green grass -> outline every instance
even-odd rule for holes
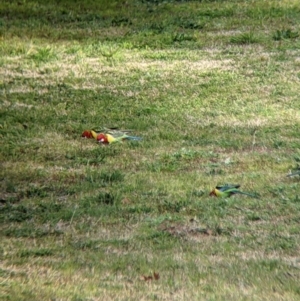
[[[300,10],[297,0],[275,1],[160,1],[156,0],[112,1],[38,1],[2,1],[0,5],[0,224],[0,300],[190,300],[300,300],[300,232],[299,227],[300,215],[299,176],[285,177],[289,172],[299,166],[300,150],[299,134],[300,116],[299,86]],[[128,142],[107,146],[98,145],[95,141],[81,138],[81,131],[105,126],[132,129],[134,135],[144,137],[141,142]],[[212,198],[207,195],[216,184],[239,183],[242,190],[260,194],[259,200],[240,195],[225,199]]]

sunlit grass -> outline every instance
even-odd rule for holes
[[[12,300],[203,300],[299,300],[299,176],[285,177],[299,165],[299,124],[300,120],[299,83],[299,29],[300,12],[296,1],[159,1],[136,1],[132,2],[108,1],[86,1],[77,6],[67,0],[59,5],[51,2],[28,1],[17,3],[5,1],[0,4],[0,100],[1,176],[0,191],[0,299]],[[93,140],[81,138],[81,131],[105,126],[131,129],[133,134],[143,137],[142,141],[103,146]],[[208,194],[217,184],[240,184],[243,191],[260,194],[259,200],[240,195],[225,199],[210,198]]]

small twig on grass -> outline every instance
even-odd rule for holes
[[[70,222],[70,227],[72,224],[75,213],[77,209],[77,205],[75,205],[75,208],[72,215]]]
[[[252,153],[254,151],[254,147],[256,143],[256,134],[257,130],[256,129],[253,131],[252,138],[253,136],[252,141]]]

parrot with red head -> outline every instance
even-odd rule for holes
[[[120,130],[116,127],[112,128],[107,128],[105,127],[100,130],[85,130],[82,134],[81,136],[85,138],[93,138],[97,140],[99,142],[104,144],[108,144],[125,140],[138,141],[143,139],[140,137],[127,135],[132,131],[130,130]]]
[[[99,135],[93,130],[86,130],[82,133],[81,137],[86,138],[90,138],[88,139],[92,138],[97,139],[97,135]]]
[[[104,128],[98,129],[86,130],[82,133],[82,137],[88,138],[92,138],[97,139],[97,135],[100,133],[107,134],[109,134],[115,137],[119,137],[125,135],[123,134],[128,134],[133,130],[121,130],[116,127],[110,128],[102,127]]]
[[[227,184],[222,186],[217,186],[210,192],[209,196],[221,197],[226,198],[224,197],[229,197],[235,194],[241,194],[257,198],[257,195],[252,194],[240,191],[240,190],[237,189],[241,186],[239,185],[231,185]]]
[[[130,136],[125,133],[122,133],[124,134],[118,136],[114,136],[108,133],[107,134],[103,133],[101,133],[97,135],[97,141],[104,144],[109,144],[122,141],[125,140],[135,141],[139,141],[143,139],[140,137],[134,136]]]

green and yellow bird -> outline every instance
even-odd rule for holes
[[[259,196],[241,191],[237,189],[241,186],[239,185],[231,185],[227,184],[222,186],[217,186],[211,191],[209,195],[212,196],[224,198],[229,197],[235,194],[241,194],[256,198]]]

